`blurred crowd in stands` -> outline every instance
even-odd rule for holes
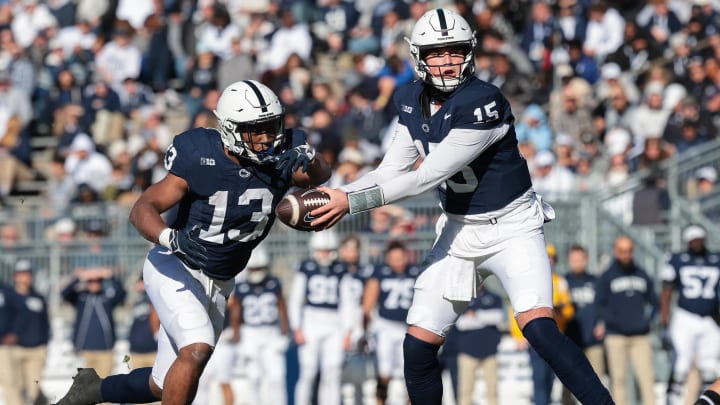
[[[530,163],[536,189],[551,201],[621,183],[636,171],[650,170],[649,185],[662,187],[662,173],[656,170],[665,159],[716,138],[720,105],[720,6],[712,0],[652,0],[648,1],[534,0],[373,0],[358,2],[338,0],[158,0],[139,3],[131,0],[3,0],[0,9],[0,200],[21,192],[18,185],[28,181],[41,184],[40,191],[59,213],[73,201],[133,201],[139,192],[163,175],[162,156],[175,133],[196,126],[215,126],[213,110],[221,88],[239,79],[258,79],[270,86],[285,103],[287,127],[304,127],[312,144],[334,165],[333,187],[351,181],[381,159],[388,128],[396,114],[390,101],[395,87],[415,79],[405,39],[415,20],[432,6],[452,7],[462,14],[477,32],[476,75],[501,88],[512,103],[521,151]],[[688,188],[693,199],[715,192],[718,168],[710,166],[700,169]],[[631,200],[617,209],[632,213]]]

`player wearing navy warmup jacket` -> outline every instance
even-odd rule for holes
[[[416,282],[414,300],[406,321],[410,324],[404,344],[405,378],[411,401],[414,405],[442,403],[442,388],[437,354],[448,330],[476,294],[476,279],[492,273],[499,277],[511,301],[520,327],[528,340],[581,402],[588,404],[606,404],[613,402],[580,349],[558,330],[552,316],[552,282],[543,233],[543,223],[555,217],[551,207],[543,203],[533,190],[527,164],[518,151],[513,115],[507,100],[496,87],[474,77],[475,36],[467,22],[455,12],[439,8],[428,11],[418,20],[408,40],[419,80],[397,88],[393,99],[400,118],[394,128],[388,150],[378,167],[342,189],[320,188],[332,197],[328,204],[313,210],[313,226],[331,227],[347,213],[357,213],[436,189],[444,212],[437,225],[438,236],[428,260],[430,264]]]
[[[693,225],[686,228],[682,235],[688,249],[684,252],[672,254],[661,274],[663,285],[660,306],[661,325],[669,328],[669,334],[675,354],[668,390],[668,405],[682,404],[686,381],[693,363],[699,369],[703,386],[710,385],[717,377],[717,360],[720,355],[720,328],[715,320],[718,314],[720,277],[720,255],[708,251],[705,245],[705,230],[699,226]],[[672,296],[674,291],[678,292],[677,307],[670,311]],[[694,398],[698,392],[690,393]]]
[[[278,97],[267,87],[257,81],[245,80],[231,84],[223,90],[215,111],[218,121],[217,128],[195,128],[176,136],[164,155],[167,176],[146,190],[135,204],[129,218],[143,237],[156,244],[149,252],[143,272],[147,292],[159,316],[161,325],[158,341],[158,356],[154,367],[134,370],[129,375],[117,375],[101,380],[90,370],[80,370],[69,392],[59,403],[63,405],[101,402],[140,403],[162,399],[163,404],[187,404],[193,400],[199,379],[223,328],[226,301],[234,286],[234,278],[245,266],[253,249],[265,238],[275,220],[274,209],[291,185],[306,186],[323,183],[330,177],[329,167],[306,142],[304,131],[284,129],[284,113]],[[160,214],[177,205],[177,219],[171,224],[166,224]]]

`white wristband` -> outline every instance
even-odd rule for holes
[[[172,233],[172,229],[170,228],[164,228],[160,233],[158,237],[158,241],[160,245],[165,247],[169,249],[171,249],[170,242],[171,235]]]

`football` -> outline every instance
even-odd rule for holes
[[[314,188],[299,190],[288,194],[279,202],[275,210],[277,218],[283,223],[292,228],[303,231],[311,231],[315,230],[310,224],[314,219],[310,214],[311,211],[326,204],[330,201],[329,195]]]

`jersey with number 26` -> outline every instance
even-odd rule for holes
[[[243,308],[243,323],[248,326],[275,326],[279,325],[278,299],[282,293],[282,289],[280,281],[276,276],[269,276],[259,284],[252,284],[246,281],[240,282],[235,289],[235,293]]]
[[[223,280],[231,279],[245,267],[253,248],[265,238],[275,218],[274,209],[290,186],[290,177],[285,178],[271,165],[254,165],[240,158],[240,165],[232,160],[225,154],[219,131],[209,128],[196,128],[177,135],[166,151],[165,166],[169,172],[186,180],[190,190],[179,203],[177,219],[170,227],[180,230],[189,230],[196,226],[200,227],[199,240],[207,250],[208,264],[206,272],[209,276]]]

